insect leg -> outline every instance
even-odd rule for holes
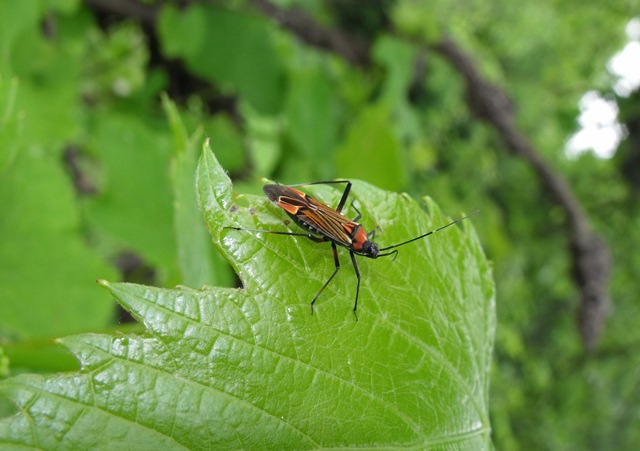
[[[340,201],[336,209],[337,213],[341,213],[342,210],[350,192],[352,185],[353,184],[349,181],[343,181],[347,183],[346,187],[344,191]]]
[[[287,185],[292,187],[299,186],[305,186],[323,184],[336,184],[345,183],[346,187],[338,204],[335,210],[340,214],[344,206],[351,190],[352,182],[348,180],[334,180],[332,181],[322,181],[291,185]]]
[[[335,270],[333,273],[320,290],[314,298],[311,303],[311,315],[313,315],[314,304],[324,290],[335,276],[340,268],[340,264],[336,245],[333,241],[331,242],[335,265]]]
[[[227,226],[222,228],[227,229],[243,231],[248,231],[260,233],[265,233],[278,235],[299,236],[308,238],[315,242],[322,242],[326,241],[326,237],[318,237],[313,235],[309,233],[301,233],[278,231],[264,230],[244,228]]]
[[[357,222],[362,216],[361,212],[356,208],[353,201],[351,203],[351,208],[352,208],[356,211],[357,215],[352,221],[355,222]]]
[[[357,309],[359,294],[361,277],[357,263],[355,254],[351,251],[350,254],[351,259],[357,278],[357,286],[355,302],[353,311],[356,319],[358,322]]]

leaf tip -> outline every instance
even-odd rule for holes
[[[208,136],[207,136],[204,141],[203,144],[203,152],[208,152],[206,151],[212,152],[210,137]]]
[[[111,289],[110,283],[103,279],[96,279],[96,283],[106,288]]]

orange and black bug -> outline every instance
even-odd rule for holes
[[[475,214],[477,210],[470,214],[424,234],[406,241],[390,246],[379,248],[377,244],[371,241],[375,234],[375,229],[368,233],[358,221],[362,215],[352,203],[352,207],[357,212],[357,216],[352,220],[341,214],[353,184],[347,180],[334,180],[287,186],[274,184],[265,185],[263,189],[268,198],[281,208],[301,227],[311,233],[302,233],[249,229],[234,227],[224,227],[236,230],[245,230],[279,235],[302,236],[310,239],[315,242],[331,242],[335,265],[335,270],[311,302],[311,315],[316,301],[340,269],[340,263],[337,251],[337,245],[347,248],[357,277],[357,287],[353,312],[357,320],[357,310],[361,278],[355,255],[361,255],[372,259],[398,254],[397,248],[430,235],[454,224]],[[332,208],[303,192],[292,187],[322,184],[342,184],[347,184],[336,209]]]

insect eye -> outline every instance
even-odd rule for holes
[[[363,249],[364,253],[372,257],[372,258],[376,258],[378,256],[379,252],[378,245],[375,243],[370,242],[372,241],[366,241],[363,246]]]

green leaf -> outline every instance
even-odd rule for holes
[[[0,76],[0,176],[9,169],[17,154],[19,148],[16,144],[20,136],[21,124],[21,120],[19,116],[15,111],[15,102],[17,94],[18,83],[17,79],[5,80]]]
[[[3,2],[0,6],[0,16],[13,17],[12,24],[8,27],[14,39],[3,42],[3,51],[7,62],[0,71],[11,78],[17,77],[19,84],[16,101],[16,112],[20,113],[24,129],[28,131],[29,141],[45,143],[52,148],[61,147],[81,131],[82,115],[79,91],[83,45],[72,43],[66,27],[60,25],[60,37],[54,41],[48,40],[40,29],[42,19],[34,9],[16,5],[25,2]],[[34,4],[39,2],[28,2]]]
[[[4,350],[1,346],[0,349],[0,378],[6,377],[9,373],[9,359],[5,354]]]
[[[391,108],[385,102],[363,109],[361,114],[353,120],[344,143],[337,151],[335,155],[336,166],[340,169],[341,177],[359,178],[374,181],[385,189],[397,190],[405,188],[408,178],[401,142],[395,132],[392,119]]]
[[[273,32],[268,21],[258,16],[252,16],[221,8],[203,5],[193,5],[184,11],[179,11],[171,7],[163,8],[159,18],[159,35],[165,52],[170,56],[184,58],[187,65],[192,71],[202,77],[243,96],[262,114],[273,114],[279,110],[282,102],[283,76],[278,56],[271,36]]]
[[[439,449],[490,449],[487,389],[494,328],[494,290],[490,269],[468,220],[464,230],[455,227],[403,248],[396,259],[359,260],[363,281],[358,323],[351,312],[356,281],[350,268],[345,266],[317,303],[315,314],[310,316],[309,303],[334,268],[329,248],[306,239],[224,229],[236,225],[285,230],[284,213],[261,197],[234,197],[230,181],[208,148],[200,159],[197,180],[200,203],[214,240],[235,267],[245,288],[163,289],[127,284],[102,282],[122,304],[149,329],[148,336],[85,335],[60,341],[82,361],[82,372],[48,377],[26,375],[0,382],[0,390],[18,406],[18,414],[0,421],[0,443],[41,448],[258,449],[378,448],[403,447]],[[431,201],[431,219],[411,199],[357,182],[353,192],[368,227],[378,226],[379,241],[388,245],[447,222]],[[332,189],[318,189],[318,196],[334,202],[341,193]],[[240,200],[251,206],[239,207]]]
[[[317,67],[306,67],[292,73],[291,87],[287,97],[285,116],[289,134],[292,140],[304,156],[305,163],[312,161],[316,162],[315,168],[316,174],[330,174],[331,159],[325,157],[330,154],[337,142],[339,127],[338,117],[339,105],[335,91],[335,87],[328,78],[324,71]]]
[[[49,337],[92,330],[106,326],[112,318],[113,303],[90,283],[99,275],[115,276],[115,272],[86,244],[80,225],[80,217],[71,185],[57,157],[51,149],[37,148],[37,144],[30,141],[19,148],[12,165],[0,178],[0,203],[3,207],[0,218],[0,337]]]
[[[373,50],[373,56],[377,63],[381,64],[387,72],[387,76],[382,90],[381,97],[394,104],[406,102],[407,92],[414,76],[414,61],[417,53],[415,48],[398,38],[386,35],[382,35],[375,43]]]
[[[233,276],[229,266],[214,249],[205,228],[202,216],[198,210],[194,177],[197,164],[198,147],[195,143],[200,140],[203,130],[199,130],[189,137],[175,105],[165,94],[162,99],[165,112],[170,122],[175,143],[175,153],[171,166],[171,178],[173,186],[174,202],[174,219],[176,234],[177,251],[182,283],[186,285],[199,287],[206,284],[220,286],[231,286],[233,282]]]
[[[168,168],[171,156],[170,138],[163,123],[131,114],[117,114],[107,112],[95,114],[95,127],[91,129],[89,146],[97,154],[104,169],[104,183],[99,194],[86,200],[87,221],[101,240],[112,245],[104,247],[131,250],[143,256],[144,260],[161,270],[166,279],[177,280],[175,233],[173,227],[172,194]]]
[[[247,137],[243,136],[233,121],[228,115],[222,113],[214,115],[211,119],[205,126],[205,135],[210,136],[211,141],[216,149],[222,150],[217,154],[220,158],[221,163],[229,172],[240,171],[246,168],[246,163],[245,148]],[[193,183],[193,172],[190,175]],[[197,164],[197,155],[195,160]],[[198,151],[200,146],[198,145]]]

